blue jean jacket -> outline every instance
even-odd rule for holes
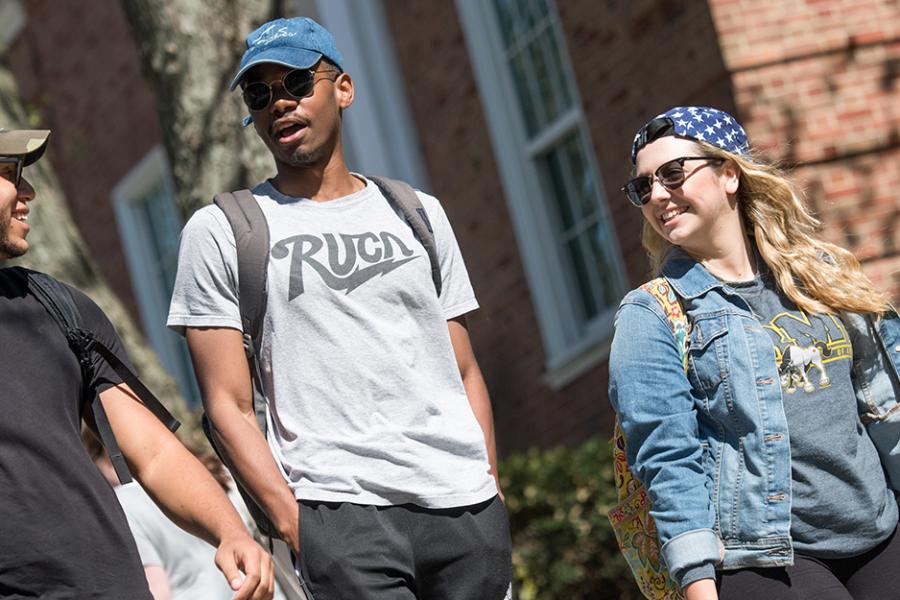
[[[661,270],[680,298],[690,324],[687,377],[679,358],[679,349],[659,301],[640,288],[627,294],[618,310],[610,358],[609,396],[626,434],[629,466],[648,489],[660,539],[662,558],[675,582],[683,587],[694,580],[712,575],[715,568],[772,567],[792,564],[791,523],[791,466],[790,443],[773,343],[742,298],[687,255],[675,247]],[[865,315],[842,314],[854,351],[853,379],[860,415],[877,447],[894,489],[900,482],[900,319],[895,312],[877,320]]]

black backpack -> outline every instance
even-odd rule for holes
[[[133,481],[97,392],[90,384],[93,379],[93,355],[98,355],[107,362],[153,414],[173,433],[181,425],[125,363],[89,330],[85,328],[81,314],[68,288],[60,282],[47,274],[19,267],[14,267],[9,270],[26,283],[28,291],[44,308],[58,325],[80,365],[82,376],[82,402],[90,401],[99,435],[109,455],[120,483],[125,484]]]
[[[266,406],[258,357],[267,298],[267,269],[270,245],[269,229],[264,214],[250,191],[245,189],[216,195],[213,201],[225,214],[233,230],[238,260],[238,279],[240,310],[243,332],[243,343],[252,380],[254,409],[261,432],[267,435]],[[382,177],[372,176],[371,180],[375,183],[393,208],[401,215],[425,249],[430,261],[432,278],[437,295],[441,295],[442,281],[433,229],[426,212],[414,189],[406,183]],[[202,423],[206,436],[224,464],[229,467],[238,489],[261,534],[273,538],[279,537],[277,530],[238,477],[224,449],[216,438],[214,426],[204,413]]]

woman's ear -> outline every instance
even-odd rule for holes
[[[734,161],[730,160],[726,160],[722,167],[722,176],[725,182],[725,190],[729,195],[733,195],[737,193],[739,187],[740,175],[740,169]]]

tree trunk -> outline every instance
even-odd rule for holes
[[[142,380],[183,423],[192,424],[193,418],[188,411],[175,383],[168,375],[123,306],[102,278],[89,254],[68,210],[62,189],[48,159],[52,154],[52,135],[48,155],[25,171],[25,175],[36,191],[36,199],[31,205],[29,243],[29,252],[15,263],[47,273],[87,293],[110,318],[121,338],[130,357]],[[26,128],[35,126],[28,123],[13,76],[6,67],[0,66],[0,122],[7,128]]]
[[[177,190],[178,202],[184,217],[188,217],[198,208],[209,203],[216,193],[238,189],[256,182],[275,170],[270,155],[252,128],[242,128],[241,121],[247,113],[238,92],[229,92],[228,86],[240,60],[246,35],[260,24],[284,13],[284,0],[123,0],[122,4],[137,43],[145,76],[155,90],[161,127]]]

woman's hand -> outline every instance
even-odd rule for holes
[[[684,592],[686,600],[718,600],[718,595],[714,579],[700,579],[689,584],[684,588]]]

